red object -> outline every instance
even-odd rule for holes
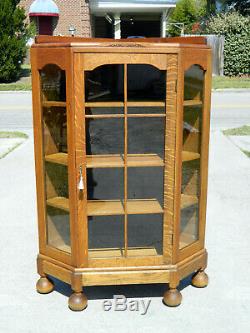
[[[38,26],[39,34],[46,35],[51,35],[53,34],[52,21],[52,17],[50,16],[39,16],[38,21]]]
[[[38,17],[42,16],[46,16],[59,17],[59,14],[55,13],[44,13],[40,12],[42,13],[30,13],[29,16],[33,17],[40,16]]]

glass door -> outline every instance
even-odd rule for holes
[[[109,259],[141,257],[162,258],[163,250],[164,200],[164,182],[166,122],[166,90],[167,71],[148,64],[127,64],[122,62],[118,64],[102,65],[90,70],[84,70],[85,99],[84,104],[85,115],[84,119],[85,125],[87,192],[87,219],[88,245],[88,259]]]

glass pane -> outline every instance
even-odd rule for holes
[[[41,71],[40,72],[41,82],[42,100],[45,101],[66,101],[66,82],[65,71],[60,70],[56,65],[49,64]]]
[[[143,114],[147,115],[152,114],[157,114],[164,115],[165,113],[165,102],[161,102],[161,104],[164,106],[152,106],[148,107],[142,106],[144,107],[128,107],[128,114]],[[158,102],[153,102],[156,103]]]
[[[128,67],[128,80],[127,84],[128,88],[128,101],[134,101],[161,100],[165,101],[166,95],[166,71],[162,71],[155,67],[151,65],[141,64],[129,64]]]
[[[128,169],[128,211],[132,213],[135,208],[138,215],[128,215],[128,256],[140,256],[157,255],[162,254],[163,222],[163,201],[164,167],[146,167],[142,168],[132,167]]]
[[[117,154],[123,154],[124,150],[124,119],[115,119],[86,119],[86,154],[89,155]]]
[[[63,103],[58,106],[58,102],[64,102],[66,99],[66,91],[65,72],[61,70],[55,65],[48,65],[40,72],[42,96],[43,136],[43,151],[44,155],[45,185],[47,223],[47,243],[51,246],[70,253],[70,240],[69,205],[67,155],[67,117],[66,104]]]
[[[124,240],[124,216],[92,216],[88,218],[88,231],[89,253],[89,258],[102,258],[119,257],[123,256]]]
[[[112,101],[123,101],[124,97],[124,65],[103,65],[98,67],[91,71],[85,71],[85,101],[89,102]]]
[[[199,208],[200,186],[200,164],[201,142],[202,116],[203,90],[204,72],[198,65],[194,65],[185,73],[184,105],[183,124],[183,129],[182,178],[181,214],[180,237],[180,248],[183,248],[199,239]]]
[[[141,215],[137,215],[128,215],[128,256],[153,256],[162,254],[162,249],[163,227],[163,214],[155,214]]]
[[[128,201],[127,205],[128,213],[128,256],[149,256],[162,254],[163,221],[164,165],[165,122],[165,117],[142,117],[138,118],[128,118]]]
[[[161,117],[159,118],[155,117],[149,118],[143,118],[128,118],[128,154],[153,154],[159,156],[163,161],[164,157],[165,130],[165,117]]]
[[[87,171],[88,200],[117,200],[115,199],[123,200],[124,196],[124,172],[123,168],[88,168]]]
[[[100,258],[119,257],[124,255],[123,251],[124,245],[124,206],[123,208],[124,195],[124,119],[118,118],[106,118],[102,119],[86,119],[86,143],[87,165],[88,218],[89,238],[89,258]]]

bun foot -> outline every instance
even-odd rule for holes
[[[54,284],[46,277],[42,277],[37,281],[36,288],[37,292],[43,294],[47,294],[53,291],[54,287]]]
[[[202,270],[200,271],[193,276],[192,281],[192,285],[195,287],[199,288],[203,288],[207,286],[208,284],[208,275]]]
[[[80,311],[84,310],[87,306],[87,299],[85,295],[81,292],[77,293],[73,293],[69,298],[68,304],[69,308],[73,311]]]
[[[163,299],[163,303],[168,306],[172,307],[176,307],[180,305],[182,300],[182,296],[179,290],[175,289],[168,289],[164,294]]]

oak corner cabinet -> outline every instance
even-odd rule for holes
[[[53,277],[70,284],[73,292],[69,299],[69,309],[80,311],[87,307],[87,299],[83,291],[84,286],[166,283],[167,289],[163,297],[164,304],[177,307],[181,302],[181,294],[178,288],[181,279],[193,274],[192,284],[197,287],[205,287],[209,281],[205,271],[207,263],[207,254],[204,245],[206,210],[210,109],[211,75],[211,51],[203,37],[161,39],[157,38],[117,40],[38,36],[31,50],[36,174],[39,239],[38,271],[40,278],[37,283],[37,292],[48,293],[53,290]]]

